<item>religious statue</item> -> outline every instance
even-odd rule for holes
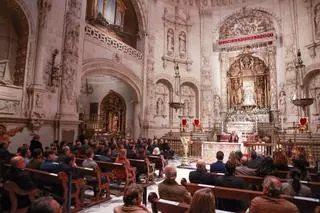
[[[180,137],[183,147],[184,153],[183,162],[182,160],[182,165],[188,165],[188,161],[187,160],[188,156],[189,144],[192,144],[191,137],[192,136],[182,136]]]
[[[111,129],[112,132],[118,132],[118,127],[119,119],[117,115],[115,113],[112,118]]]
[[[172,56],[174,52],[174,33],[173,29],[170,28],[167,33],[167,54],[170,56]]]
[[[214,115],[215,117],[219,117],[220,113],[220,109],[221,111],[220,106],[220,97],[217,95],[215,95],[214,98]]]
[[[0,124],[0,144],[6,143],[6,144],[10,142],[10,137],[12,137],[17,134],[15,133],[22,132],[24,128],[25,127],[19,127],[12,129],[11,129],[7,131],[7,127],[3,124]]]
[[[286,114],[286,95],[285,91],[280,91],[279,96],[279,108],[280,114],[281,116],[285,116]]]
[[[158,116],[163,115],[164,115],[164,109],[165,105],[164,107],[164,102],[162,98],[158,98],[156,105],[156,115],[160,115]]]
[[[179,36],[179,54],[181,58],[184,58],[185,57],[186,49],[186,36],[185,32],[181,32]]]
[[[243,100],[242,91],[242,82],[241,84],[240,79],[232,79],[231,81],[232,95],[232,99],[231,101],[234,106],[240,105],[241,104]]]

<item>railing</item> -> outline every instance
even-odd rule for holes
[[[90,38],[98,41],[103,43],[105,46],[114,48],[119,51],[123,52],[125,54],[133,57],[139,60],[142,60],[143,58],[143,54],[139,51],[135,49],[121,41],[117,40],[117,39],[112,37],[95,27],[89,24],[86,24],[85,29],[85,34]]]
[[[172,139],[168,140],[168,143],[172,150],[173,149],[177,155],[182,156],[184,155],[184,152],[182,143],[180,139]],[[191,144],[189,144],[189,151],[188,156],[191,157],[201,157],[201,148],[202,144],[199,140],[199,142],[196,141]]]

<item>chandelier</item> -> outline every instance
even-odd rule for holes
[[[174,79],[175,77],[175,82],[174,87],[175,95],[173,98],[171,102],[169,102],[169,106],[175,110],[177,113],[177,110],[182,108],[184,107],[184,103],[181,102],[181,84],[180,86],[181,78],[179,72],[179,66],[177,62],[176,62],[174,66],[175,74]],[[175,96],[177,97],[176,99],[180,100],[178,101],[173,101],[175,100]]]
[[[292,102],[294,105],[301,107],[304,113],[304,116],[307,116],[307,106],[313,104],[314,100],[315,99],[311,98],[305,97],[304,90],[303,92],[304,87],[303,82],[303,75],[305,67],[305,66],[302,59],[300,50],[299,48],[297,53],[296,70],[296,91],[297,93],[293,99]]]

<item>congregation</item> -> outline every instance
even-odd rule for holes
[[[176,182],[177,172],[176,167],[168,162],[175,156],[167,141],[160,139],[117,140],[103,141],[97,143],[93,140],[85,140],[74,143],[54,142],[48,147],[43,147],[37,134],[30,143],[18,148],[17,153],[12,154],[8,150],[9,143],[0,144],[1,174],[1,184],[12,182],[26,194],[17,194],[17,209],[21,212],[50,212],[57,213],[66,211],[64,204],[63,187],[58,184],[53,184],[50,193],[44,194],[40,190],[44,183],[36,182],[26,169],[37,170],[55,174],[62,172],[70,173],[72,179],[82,179],[86,180],[79,187],[79,196],[82,204],[88,202],[85,191],[91,188],[94,194],[108,198],[110,194],[109,188],[116,183],[121,184],[123,179],[129,180],[123,190],[123,205],[114,208],[115,213],[141,213],[150,211],[144,206],[143,193],[148,181],[154,182],[155,171],[159,170],[156,178],[161,178],[165,175],[164,179],[158,186],[159,198],[189,205],[188,209],[189,213],[201,212],[206,213],[214,212],[218,209],[230,212],[274,213],[305,212],[281,195],[307,197],[319,197],[318,191],[302,183],[306,181],[310,181],[314,178],[307,169],[308,163],[304,152],[299,153],[293,161],[293,166],[289,165],[283,153],[276,153],[273,157],[269,156],[258,155],[256,151],[252,150],[249,156],[243,155],[241,151],[231,152],[226,163],[224,163],[224,154],[221,150],[216,152],[217,161],[210,164],[210,171],[207,170],[205,161],[200,159],[196,162],[196,170],[190,171],[189,176],[190,183],[246,190],[262,191],[264,195],[255,197],[249,202],[242,200],[238,200],[216,197],[214,192],[209,188],[201,189],[191,194],[187,186],[188,182],[184,177],[180,183]],[[151,179],[146,173],[132,165],[133,159],[141,160],[151,166]],[[9,194],[2,191],[1,196],[1,207],[3,211],[10,210],[10,200]],[[109,175],[96,177],[92,175],[84,174],[78,168],[84,168],[103,171],[101,174],[113,174]],[[124,164],[125,173],[118,168],[110,168],[104,167],[99,162]],[[260,177],[263,179],[261,184],[248,183],[243,177],[250,176]],[[158,156],[162,163],[160,167],[151,161],[150,156]],[[149,201],[158,196],[150,192]],[[108,184],[108,188],[102,190],[97,187]],[[72,191],[76,190],[76,185],[72,184]],[[283,178],[284,171],[286,175],[285,182]],[[46,196],[38,198],[41,193]]]

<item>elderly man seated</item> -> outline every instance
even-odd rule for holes
[[[292,203],[289,201],[285,199],[280,197],[281,184],[280,180],[276,177],[272,176],[268,176],[264,179],[263,186],[263,190],[264,196],[255,197],[251,202],[250,209],[250,213],[271,213],[269,212],[276,213],[298,213],[299,211],[297,207]]]
[[[255,175],[255,171],[257,170],[249,168],[248,167],[248,158],[246,156],[242,156],[240,160],[240,164],[241,163],[238,167],[237,165],[235,173],[237,175],[244,175],[253,176]]]
[[[164,199],[179,202],[183,202],[189,204],[191,200],[191,196],[184,186],[178,184],[175,179],[176,179],[177,173],[175,166],[171,165],[167,165],[164,170],[165,176],[165,180],[159,184],[158,189],[159,195],[161,199]]]
[[[6,173],[4,179],[7,181],[11,181],[15,183],[19,188],[27,192],[31,192],[30,193],[31,196],[35,191],[36,193],[36,186],[32,181],[29,175],[24,170],[26,167],[26,165],[23,157],[19,156],[17,156],[12,158],[10,162],[11,166]],[[29,207],[30,203],[29,195],[22,195],[24,196],[17,195],[17,201],[18,201],[17,205],[18,209],[23,209]]]
[[[192,183],[205,184],[214,185],[214,179],[215,179],[213,175],[208,172],[207,171],[205,161],[201,159],[200,158],[197,162],[196,167],[197,167],[196,171],[191,171],[189,174],[189,181]]]

